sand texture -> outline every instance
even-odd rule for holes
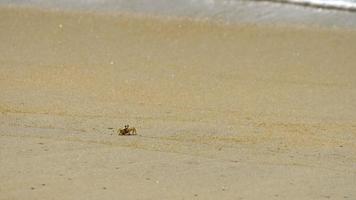
[[[291,200],[356,199],[356,31],[341,29],[280,27],[237,25],[223,25],[214,23],[117,15],[41,11],[33,9],[4,8],[0,9],[0,200],[76,199],[153,199],[210,199],[237,200],[286,199]],[[138,136],[117,136],[116,129],[128,124],[137,128]]]

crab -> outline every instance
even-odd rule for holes
[[[117,132],[119,135],[137,135],[137,132],[135,127],[129,127],[129,125],[125,125],[123,129],[118,129]]]

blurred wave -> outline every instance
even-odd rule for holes
[[[32,6],[44,8],[64,9],[75,10],[86,10],[100,12],[109,12],[113,13],[122,12],[136,13],[152,15],[182,17],[187,17],[197,19],[220,21],[226,23],[257,23],[280,24],[317,25],[339,27],[349,27],[356,28],[356,11],[356,0],[0,0],[0,5],[21,6]]]
[[[273,2],[284,3],[288,3],[297,5],[306,6],[322,9],[329,9],[342,10],[347,11],[356,12],[356,0],[269,0]]]

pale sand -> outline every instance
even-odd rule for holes
[[[77,13],[46,12],[28,9],[0,8],[0,199],[177,199],[345,199],[356,199],[356,32],[348,30],[222,25],[184,20],[171,20],[126,16],[111,16]],[[117,136],[111,128],[118,128],[127,123],[136,127],[140,135],[129,137]]]

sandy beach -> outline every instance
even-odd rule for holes
[[[9,7],[0,7],[0,200],[34,199],[126,199],[204,199],[243,200],[277,199],[300,200],[337,199],[356,200],[356,31],[339,28],[222,24],[204,21],[137,16],[126,14],[116,15],[75,12],[46,11],[38,9]],[[118,136],[116,130],[127,124],[136,127],[138,136]]]

